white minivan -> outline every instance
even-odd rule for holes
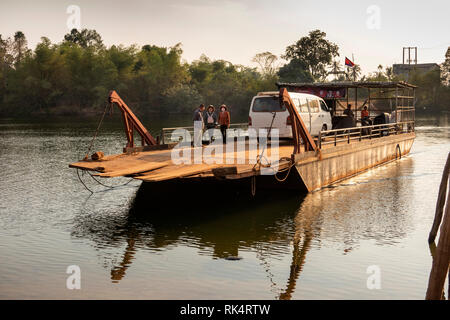
[[[292,138],[291,118],[288,111],[285,106],[280,108],[279,99],[279,92],[260,92],[257,96],[253,97],[250,108],[249,115],[249,128],[257,129],[269,129],[273,120],[272,128],[279,128],[279,138]],[[288,92],[303,121],[312,136],[318,136],[320,131],[328,130],[332,129],[332,120],[330,111],[324,100],[317,96],[309,94]]]

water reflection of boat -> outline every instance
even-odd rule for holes
[[[126,276],[127,271],[135,260],[136,253],[141,250],[158,252],[164,250],[169,250],[178,246],[187,246],[197,248],[199,255],[211,256],[214,260],[240,256],[240,252],[255,252],[260,261],[276,297],[280,299],[291,299],[295,292],[309,252],[313,249],[318,250],[322,246],[331,246],[343,254],[351,254],[353,250],[357,250],[360,242],[366,240],[374,240],[380,245],[392,245],[405,236],[410,218],[404,201],[397,201],[406,196],[403,190],[411,190],[401,185],[409,182],[399,177],[399,166],[395,163],[379,171],[376,178],[367,183],[367,178],[362,177],[339,187],[326,189],[305,195],[276,195],[260,197],[252,201],[244,200],[231,200],[225,205],[219,206],[201,197],[203,205],[197,207],[194,214],[185,215],[186,203],[165,203],[158,205],[149,201],[145,184],[137,193],[129,208],[120,213],[94,213],[77,217],[73,236],[91,239],[101,253],[110,254],[112,247],[123,254],[108,267],[112,282],[119,282]],[[283,278],[287,279],[285,284],[275,281],[267,259],[291,255],[289,271]],[[378,207],[374,206],[367,207],[367,203],[373,203],[375,199],[362,199],[361,194],[380,196],[380,189],[384,191],[383,206]],[[391,208],[388,216],[384,208],[387,206]],[[120,249],[126,243],[125,249]],[[218,199],[215,195],[211,199]]]

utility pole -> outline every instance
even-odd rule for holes
[[[417,64],[417,47],[403,47],[403,64],[405,64],[405,52],[407,49],[408,55],[407,61],[406,59],[407,64],[411,64],[412,61],[415,64]],[[414,59],[411,59],[411,53],[412,49],[414,53]]]

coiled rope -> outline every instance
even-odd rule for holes
[[[282,160],[288,160],[289,162],[289,164],[288,168],[282,169],[277,171],[274,176],[275,178],[278,182],[282,182],[286,181],[290,173],[291,169],[294,165],[292,158],[284,157],[283,157],[279,159]],[[287,172],[285,176],[283,178],[279,178],[277,175],[281,172]]]

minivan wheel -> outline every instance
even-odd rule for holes
[[[326,131],[327,129],[327,125],[325,124],[323,124],[321,131]]]

